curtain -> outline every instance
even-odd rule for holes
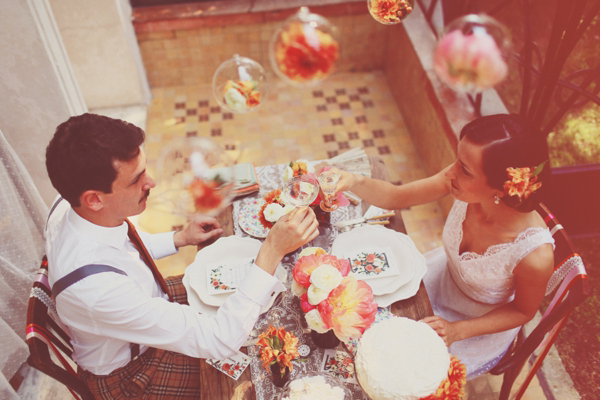
[[[25,361],[29,353],[25,340],[25,323],[29,293],[38,267],[44,252],[43,230],[48,209],[34,185],[32,180],[25,168],[0,131],[0,317],[0,371],[0,399],[18,399],[17,395],[11,387],[9,381]]]

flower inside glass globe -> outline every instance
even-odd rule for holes
[[[368,10],[373,18],[380,23],[388,25],[397,24],[401,22],[412,12],[414,5],[414,0],[367,0]]]
[[[160,153],[157,162],[157,186],[154,190],[158,193],[156,198],[161,202],[161,206],[171,213],[182,216],[189,217],[198,214],[215,216],[224,208],[229,205],[234,195],[234,185],[235,181],[233,163],[224,151],[211,139],[195,137],[173,139]]]
[[[340,55],[340,44],[337,34],[337,29],[328,20],[321,16],[310,12],[307,7],[302,7],[296,14],[286,20],[273,35],[269,49],[269,53],[272,66],[276,74],[288,83],[298,86],[318,84],[332,74]]]
[[[499,22],[489,16],[472,14],[459,18],[447,26],[434,51],[434,70],[441,80],[455,90],[463,92],[478,92],[492,87],[504,80],[508,73],[508,62],[511,47],[509,31]]]
[[[236,53],[231,59],[227,60],[220,65],[213,76],[213,93],[217,101],[223,108],[236,113],[247,113],[257,110],[262,103],[266,100],[268,87],[266,74],[264,68],[257,62],[249,58],[240,56]]]

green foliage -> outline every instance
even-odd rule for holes
[[[586,107],[579,111],[575,111],[566,116],[563,120],[549,136],[548,141],[550,153],[550,159],[553,167],[595,163],[600,163],[600,107],[593,103],[589,103]]]

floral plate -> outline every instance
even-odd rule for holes
[[[252,198],[243,200],[240,206],[239,217],[239,225],[244,232],[254,237],[261,238],[266,238],[270,230],[270,229],[264,227],[261,223],[258,216],[261,208],[265,202],[265,200],[261,198],[257,199]]]

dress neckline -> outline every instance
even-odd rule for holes
[[[464,206],[462,210],[462,215],[460,215],[457,249],[458,256],[460,260],[480,258],[492,255],[504,250],[519,242],[525,238],[535,235],[539,232],[547,230],[547,228],[541,227],[528,227],[518,233],[518,234],[513,241],[501,243],[493,244],[487,247],[483,254],[477,253],[478,252],[467,251],[460,253],[460,250],[463,238],[463,225],[466,218],[466,215],[469,203],[463,202]]]

